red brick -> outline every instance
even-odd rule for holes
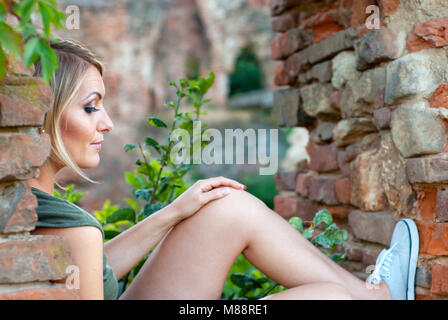
[[[340,111],[341,109],[340,101],[341,99],[342,91],[335,91],[331,94],[330,101],[331,107],[335,109]]]
[[[5,184],[0,190],[0,207],[5,209],[0,211],[0,233],[11,233],[29,231],[33,230],[37,221],[37,216],[35,210],[38,204],[36,197],[32,194],[31,189],[25,182],[16,182],[9,184]]]
[[[438,190],[437,195],[437,202],[435,210],[436,218],[438,222],[448,222],[448,190]]]
[[[295,81],[295,77],[291,77],[289,73],[285,67],[284,63],[281,64],[276,66],[274,78],[274,82],[276,86],[282,86],[287,85],[294,82]]]
[[[0,292],[0,300],[80,300],[78,290],[70,290],[66,288],[62,285],[54,285],[50,287],[31,288],[23,289],[17,291],[9,292]]]
[[[289,191],[294,191],[296,187],[296,178],[299,172],[295,171],[289,171],[287,172],[278,172],[275,176],[276,189],[278,190]]]
[[[54,236],[27,236],[21,239],[3,239],[0,245],[0,283],[14,283],[53,280],[59,280],[66,277],[65,270],[72,262],[69,252],[69,248],[61,238]]]
[[[288,78],[291,80],[290,83],[295,82],[296,79],[298,75],[302,70],[304,65],[307,63],[307,59],[306,54],[303,53],[306,49],[289,56],[285,61],[285,69],[288,74]]]
[[[276,16],[282,13],[288,9],[302,5],[307,4],[318,1],[321,1],[319,0],[271,0],[270,3],[271,16]]]
[[[432,48],[431,44],[419,37],[413,33],[409,33],[411,34],[408,34],[406,46],[409,53],[411,53],[423,50]]]
[[[289,12],[282,15],[281,16],[273,17],[271,23],[272,28],[274,32],[286,32],[286,31],[297,27],[299,23],[299,15],[297,11],[292,11],[294,12]]]
[[[322,41],[327,38],[333,34],[342,30],[344,30],[344,27],[334,22],[334,23],[326,25],[318,26],[312,28],[314,37],[313,38],[313,43],[316,43]]]
[[[393,231],[396,222],[391,212],[364,212],[359,210],[355,210],[350,213],[348,218],[350,226],[354,236],[359,239],[384,245],[389,246]]]
[[[48,110],[52,102],[53,97],[51,89],[41,78],[29,77],[22,77],[20,78],[5,78],[0,89],[0,126],[6,127],[7,126],[42,126],[45,114]]]
[[[354,208],[348,207],[334,206],[330,206],[322,205],[318,204],[318,210],[326,210],[331,214],[334,219],[339,221],[343,221],[347,219],[349,214],[353,209]]]
[[[310,161],[309,168],[312,170],[319,172],[328,172],[338,170],[337,153],[337,148],[334,144],[324,145],[318,145],[311,141],[310,140],[306,148],[306,149],[310,157]]]
[[[288,196],[278,195],[274,197],[274,211],[284,218],[288,218],[293,216],[296,214],[297,210],[297,204],[298,198],[293,196]]]
[[[13,134],[0,136],[0,154],[2,155],[0,159],[0,181],[23,180],[33,178],[38,174],[38,168],[44,164],[48,157],[51,149],[50,138],[48,134],[39,135],[31,134]]]
[[[303,220],[308,221],[312,220],[315,214],[318,210],[317,205],[311,201],[295,196],[278,195],[274,197],[274,211],[284,218],[289,219],[290,217],[297,216],[302,218]]]
[[[417,221],[416,223],[418,228],[420,241],[420,254],[439,255],[448,255],[448,224],[444,223],[434,223],[422,221]]]
[[[387,16],[391,15],[397,10],[400,3],[400,0],[379,0],[380,11],[382,15],[383,16]]]
[[[345,8],[352,8],[353,4],[353,1],[355,0],[343,0],[342,3],[342,7]]]
[[[339,202],[343,204],[350,204],[350,193],[351,195],[350,179],[346,177],[339,179],[336,181],[335,190],[336,196]]]
[[[430,103],[431,107],[436,108],[448,108],[448,84],[441,84],[435,91],[430,101]]]
[[[270,46],[271,50],[271,58],[275,60],[280,60],[286,58],[295,52],[299,50],[304,48],[310,44],[312,40],[312,35],[310,32],[299,29],[293,29],[285,33],[277,34],[271,42]]]
[[[420,211],[420,215],[421,219],[433,221],[435,218],[435,210],[437,203],[437,189],[427,189],[425,190],[421,190],[417,191],[417,195],[418,203]]]
[[[366,8],[370,5],[376,5],[376,1],[374,0],[355,0],[354,2],[353,0],[352,11],[351,25],[354,29],[355,28],[359,25],[364,24],[368,16],[368,14],[366,14]]]
[[[323,40],[332,34],[336,32],[340,31],[345,28],[335,20],[335,11],[325,11],[323,12],[318,12],[302,20],[299,24],[300,28],[310,28],[313,32],[313,43],[319,42]]]
[[[446,265],[437,264],[433,266],[432,271],[432,281],[431,292],[435,294],[444,295],[448,295],[448,266]]]
[[[392,112],[391,114],[391,109],[387,107],[385,107],[376,110],[375,109],[373,113],[374,119],[373,117],[374,123],[375,125],[378,130],[389,129],[390,127],[391,118]],[[384,101],[383,98],[382,101]]]
[[[316,175],[313,171],[309,171],[304,173],[300,173],[297,175],[296,184],[296,192],[305,197],[309,196],[308,195],[308,190],[311,177]]]
[[[411,34],[408,36],[407,47],[410,53],[418,51],[429,48],[433,48],[442,47],[448,45],[448,17],[443,17],[430,20],[424,23],[415,25]]]
[[[31,65],[29,69],[26,68],[24,64],[23,60],[19,60],[12,54],[8,52],[6,52],[7,59],[7,70],[6,74],[7,74],[9,78],[10,75],[19,76],[32,76],[32,73],[33,75],[35,69],[33,65]]]
[[[309,194],[309,199],[325,204],[330,205],[340,204],[339,203],[336,196],[335,187],[336,179],[332,177],[319,176],[315,176],[310,178],[309,189],[308,188]]]

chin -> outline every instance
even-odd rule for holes
[[[98,155],[97,159],[92,159],[92,161],[84,162],[77,165],[82,169],[90,169],[95,168],[99,165],[100,161],[100,159]]]

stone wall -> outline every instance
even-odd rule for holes
[[[271,0],[272,29],[277,33],[271,43],[271,55],[278,63],[274,77],[277,89],[274,95],[274,113],[280,126],[300,126],[309,129],[310,137],[307,149],[311,161],[303,163],[295,170],[277,174],[277,186],[281,193],[275,200],[275,210],[284,217],[299,216],[309,221],[319,209],[328,209],[339,225],[349,231],[348,260],[343,266],[364,280],[367,276],[366,267],[375,264],[378,253],[389,244],[394,225],[400,219],[406,217],[415,219],[420,235],[420,248],[416,281],[417,299],[448,299],[448,155],[447,151],[448,79],[447,57],[448,43],[448,8],[443,0],[426,1],[406,0],[337,0],[333,1]],[[379,13],[378,29],[370,28],[374,12],[365,12],[368,5],[374,5]]]
[[[38,128],[42,126],[45,114],[52,100],[51,89],[40,78],[36,78],[20,73],[26,70],[9,59],[8,74],[0,83],[0,241],[0,300],[17,299],[75,299],[79,298],[76,291],[67,289],[64,283],[50,283],[51,280],[60,280],[67,277],[66,269],[72,262],[68,248],[64,241],[59,237],[47,235],[31,235],[30,231],[34,230],[37,220],[36,209],[38,202],[25,180],[37,177],[39,173],[39,168],[45,161],[49,155],[51,146],[49,137],[46,133],[40,134]]]

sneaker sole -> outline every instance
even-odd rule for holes
[[[416,225],[413,220],[409,219],[402,219],[406,224],[408,228],[411,243],[410,248],[410,257],[408,273],[407,300],[415,300],[415,277],[418,258],[419,248],[419,238],[418,231]]]

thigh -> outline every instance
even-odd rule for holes
[[[205,206],[194,215],[178,224],[168,232],[142,267],[133,282],[123,294],[120,299],[219,299],[221,295],[227,275],[234,261],[247,245],[245,232],[238,222],[238,214],[230,201],[223,198]]]
[[[342,286],[335,283],[323,282],[318,282],[314,283],[306,284],[288,289],[283,291],[266,297],[260,300],[351,300],[352,298],[347,289]]]

